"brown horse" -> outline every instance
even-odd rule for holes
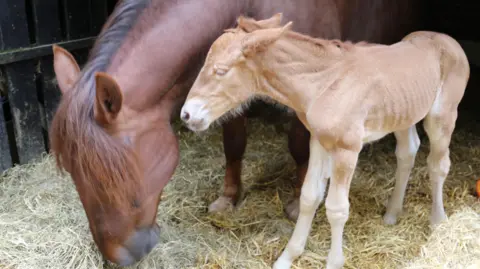
[[[125,0],[118,3],[95,43],[86,66],[81,70],[72,55],[60,47],[54,46],[54,67],[62,97],[52,123],[50,133],[51,145],[59,166],[69,172],[73,179],[89,221],[90,230],[96,244],[107,259],[122,266],[132,264],[150,252],[157,242],[159,230],[155,218],[162,190],[173,174],[179,159],[177,139],[170,125],[172,115],[177,114],[212,42],[227,28],[234,26],[236,19],[241,13],[257,19],[268,18],[278,12],[283,12],[285,20],[293,21],[295,30],[317,37],[372,41],[391,44],[418,27],[421,7],[418,0],[397,1],[393,0],[300,0],[295,2],[278,0],[212,0],[208,1],[190,0]],[[211,211],[219,210],[237,202],[241,187],[240,178],[241,162],[246,143],[245,116],[239,116],[223,125],[226,166],[223,195],[209,207]],[[306,171],[309,154],[309,132],[295,117],[289,136],[289,147],[298,171],[295,199],[289,206],[289,216],[297,218],[299,192]]]

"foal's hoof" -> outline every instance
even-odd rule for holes
[[[210,204],[208,211],[209,213],[222,212],[230,208],[233,208],[233,199],[225,196],[220,196],[217,200]]]
[[[345,263],[345,257],[344,257],[342,252],[330,252],[327,257],[326,268],[327,269],[342,269]]]
[[[295,221],[298,219],[299,211],[299,199],[297,198],[295,198],[292,202],[287,205],[285,209],[287,216],[291,221]]]
[[[272,269],[290,269],[291,267],[292,262],[287,259],[281,257],[273,264]]]
[[[432,213],[430,217],[430,224],[434,226],[435,226],[447,220],[447,217],[444,211],[440,211],[436,212],[432,212]]]
[[[397,216],[393,214],[385,214],[383,217],[384,224],[387,225],[395,225],[397,222]]]

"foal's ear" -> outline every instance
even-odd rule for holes
[[[270,18],[263,20],[255,20],[252,18],[250,18],[243,16],[238,17],[237,21],[238,27],[242,29],[246,32],[252,32],[256,30],[263,29],[279,27],[282,19],[283,15],[282,13],[276,13]]]
[[[265,50],[272,44],[282,37],[286,32],[290,30],[292,26],[292,22],[290,22],[283,26],[283,27],[258,30],[249,34],[243,39],[242,44],[242,51],[245,56],[250,56],[254,54]]]
[[[121,109],[123,101],[123,95],[119,87],[114,78],[106,73],[102,72],[98,72],[95,74],[96,88],[96,97],[94,111],[94,116],[96,121],[101,125],[106,125],[111,124],[115,120],[119,113]]]
[[[78,78],[80,73],[80,68],[73,56],[66,50],[56,45],[53,45],[53,59],[54,69],[59,87],[63,95],[71,89]]]

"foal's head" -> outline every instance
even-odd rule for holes
[[[261,86],[258,79],[262,72],[261,63],[255,62],[255,56],[265,51],[286,32],[291,29],[291,22],[280,28],[282,15],[279,13],[266,20],[256,21],[250,18],[239,17],[237,28],[228,30],[213,43],[207,55],[204,65],[194,83],[181,110],[181,117],[191,130],[198,131],[206,130],[211,124],[228,112],[233,112],[241,110],[242,105],[257,95]]]
[[[165,135],[166,131],[157,129],[145,120],[145,115],[140,115],[126,106],[119,86],[111,76],[105,73],[95,71],[94,62],[81,73],[78,64],[70,53],[59,47],[54,47],[54,67],[58,83],[62,93],[62,98],[52,123],[50,133],[52,149],[59,165],[69,172],[75,183],[78,193],[87,215],[92,236],[103,255],[109,260],[121,265],[132,264],[150,252],[159,240],[159,228],[155,220],[163,183],[158,183],[164,178],[170,177],[177,163],[177,157],[171,155],[176,149],[176,139]],[[137,122],[132,126],[135,118]]]

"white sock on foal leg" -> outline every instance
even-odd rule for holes
[[[327,258],[326,269],[339,269],[343,267],[345,260],[343,253],[343,235],[344,227],[349,217],[349,201],[348,196],[351,182],[358,158],[358,152],[339,149],[333,156],[333,171],[325,204],[327,218],[330,224],[331,230],[331,247]]]
[[[303,253],[315,213],[318,207],[323,199],[328,179],[330,177],[331,167],[330,157],[317,140],[311,138],[310,143],[310,153],[308,169],[301,191],[300,199],[299,214],[293,233],[287,245],[281,255],[273,265],[273,269],[286,269],[290,268],[293,261]]]
[[[396,152],[397,164],[394,189],[388,202],[386,212],[383,219],[385,224],[392,225],[397,222],[398,215],[402,212],[405,192],[413,166],[415,162],[415,158],[420,145],[420,140],[417,133],[416,126],[414,125],[408,129],[400,131],[394,133],[397,141]]]
[[[338,269],[343,267],[345,259],[343,253],[343,233],[345,224],[349,216],[349,211],[348,190],[343,186],[336,184],[331,180],[325,204],[327,218],[329,222],[331,230],[331,244],[327,259],[326,268],[329,269]]]

